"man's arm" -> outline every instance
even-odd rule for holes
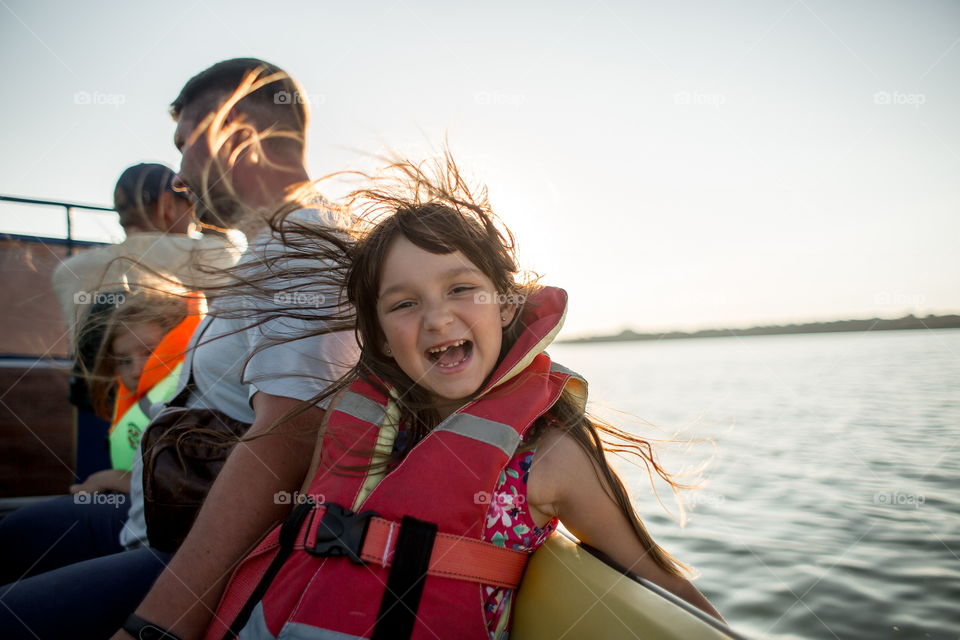
[[[174,633],[185,640],[202,639],[234,567],[272,527],[290,511],[291,503],[276,504],[274,496],[277,491],[292,492],[300,488],[310,463],[324,411],[312,406],[295,418],[276,428],[271,435],[238,445],[228,458],[212,487],[189,534],[136,612],[141,617]],[[247,435],[263,434],[275,421],[302,402],[261,392],[252,397],[256,418]],[[128,633],[117,631],[112,640],[130,640]]]

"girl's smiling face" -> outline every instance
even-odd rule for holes
[[[504,328],[511,321],[514,308],[496,303],[500,297],[492,281],[459,251],[446,254],[434,254],[422,249],[401,235],[392,242],[383,264],[377,303],[377,316],[386,344],[378,346],[418,385],[428,390],[440,404],[438,408],[444,418],[458,407],[457,401],[476,393],[499,360]]]

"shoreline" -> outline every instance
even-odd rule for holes
[[[640,341],[752,336],[763,335],[781,335],[848,332],[960,328],[960,315],[928,316],[921,318],[911,315],[896,319],[885,319],[877,318],[781,325],[761,326],[742,329],[709,329],[692,332],[673,331],[657,333],[641,333],[628,329],[616,335],[600,336],[591,336],[558,340],[557,344],[581,344]]]

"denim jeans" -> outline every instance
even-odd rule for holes
[[[8,639],[85,638],[103,640],[109,637],[137,607],[172,556],[144,548],[127,551],[117,542],[129,505],[119,503],[121,494],[115,494],[112,500],[103,497],[101,502],[77,503],[72,496],[57,498],[18,510],[0,522],[0,553],[3,576],[12,581],[0,588],[0,638]]]
[[[119,534],[126,520],[130,502],[127,494],[96,494],[83,498],[68,495],[50,499],[18,509],[0,521],[0,585],[82,561],[123,551],[119,541]]]

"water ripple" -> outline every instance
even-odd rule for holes
[[[802,638],[903,638],[960,639],[960,422],[960,362],[951,353],[960,353],[960,330],[783,336],[593,345],[560,345],[550,349],[554,358],[585,375],[601,405],[591,404],[592,409],[646,437],[664,437],[640,420],[692,437],[711,437],[717,442],[706,488],[688,499],[695,503],[687,527],[681,530],[648,493],[645,474],[634,467],[618,465],[634,492],[639,512],[660,544],[702,573],[696,583],[734,627],[751,637],[790,640]],[[672,465],[712,455],[695,447],[689,452],[668,451],[662,459]],[[628,413],[605,414],[610,406]]]

